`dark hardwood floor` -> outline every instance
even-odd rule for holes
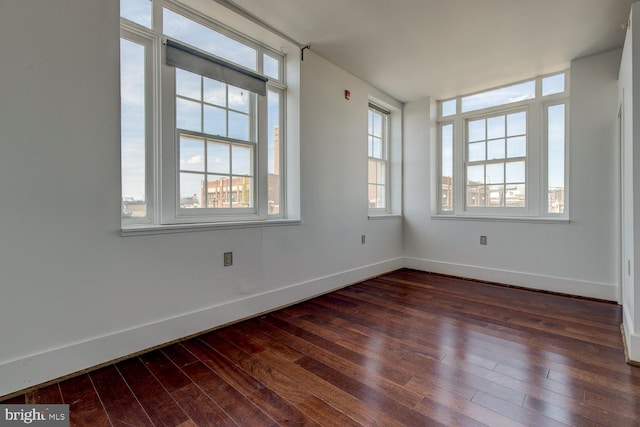
[[[69,403],[72,426],[218,426],[229,425],[252,426],[302,425],[343,426],[435,426],[439,425],[538,426],[625,426],[640,425],[640,368],[626,365],[620,331],[621,309],[617,305],[472,282],[408,270],[400,270],[294,306],[85,374],[11,399],[11,403]]]

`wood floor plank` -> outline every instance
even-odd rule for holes
[[[207,367],[201,362],[196,362],[183,368],[185,374],[189,376],[191,380],[213,400],[240,426],[249,425],[253,424],[267,427],[277,425],[277,423],[256,406],[244,395],[232,387],[213,371]]]
[[[200,389],[194,383],[190,382],[189,384],[170,393],[172,396],[193,422],[198,426],[209,426],[213,427],[222,426],[235,426],[237,425],[226,412],[222,409]]]
[[[172,361],[167,358],[163,352],[157,350],[140,356],[141,361],[169,393],[176,391],[191,384],[189,379]]]
[[[180,368],[184,367],[190,364],[198,362],[200,360],[194,355],[181,344],[173,344],[161,350],[165,355],[171,359],[174,364]]]
[[[64,381],[60,383],[60,391],[63,399],[63,403],[69,405],[69,410],[70,424],[73,426],[85,426],[89,425],[98,427],[103,426],[111,426],[111,424],[88,374],[84,374],[77,377]]]
[[[60,384],[57,383],[38,389],[32,391],[26,394],[26,404],[62,404],[63,400],[59,385]],[[20,403],[24,404],[25,400]]]
[[[620,332],[622,310],[613,304],[496,285],[403,269],[364,281],[272,313],[251,319],[54,384],[22,394],[1,403],[70,404],[71,425],[124,427],[162,425],[188,427],[204,425],[274,426],[287,425],[359,426],[461,425],[466,426],[636,426],[640,417],[640,368],[626,365]]]
[[[116,365],[122,376],[133,392],[155,425],[162,425],[175,426],[188,420],[189,418],[166,390],[146,367],[138,358],[132,358],[119,363]]]
[[[90,373],[90,376],[94,384],[99,397],[103,405],[112,424],[119,425],[153,426],[153,423],[136,398],[114,365],[110,365]]]
[[[296,364],[322,378],[326,381],[367,403],[373,404],[392,417],[398,420],[405,425],[433,425],[431,426],[443,425],[430,417],[406,407],[394,399],[384,396],[377,392],[371,387],[343,375],[338,371],[310,357],[306,356],[296,361]]]

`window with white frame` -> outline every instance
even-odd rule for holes
[[[370,214],[381,213],[387,213],[389,210],[389,187],[388,183],[389,171],[389,120],[390,112],[370,102],[368,110],[368,205]]]
[[[568,89],[568,72],[562,72],[474,94],[438,102],[438,213],[444,215],[471,215],[505,217],[567,217],[566,192],[567,129],[569,96]]]
[[[121,0],[121,130],[122,152],[122,228],[139,224],[157,224],[206,223],[284,218],[284,148],[285,58],[282,53],[244,37],[173,1]]]

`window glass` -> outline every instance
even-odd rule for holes
[[[120,16],[150,29],[152,25],[152,4],[151,0],[120,0]]]
[[[547,107],[547,121],[548,167],[548,213],[555,214],[560,214],[564,213],[565,194],[565,104],[559,104]]]
[[[544,96],[561,93],[565,91],[565,74],[561,73],[553,76],[547,77],[542,79],[542,96]]]
[[[122,191],[122,218],[143,218],[147,216],[146,191],[146,121],[145,117],[146,105],[145,82],[145,46],[136,43],[125,39],[121,39],[120,59],[121,97],[121,169]]]
[[[441,112],[442,116],[445,117],[456,114],[457,102],[456,98],[451,100],[445,101],[444,100],[441,104],[442,111]]]
[[[453,124],[446,124],[441,127],[441,210],[447,212],[452,211],[453,205]]]
[[[278,80],[280,79],[279,62],[276,58],[266,54],[263,54],[263,74],[274,79]]]
[[[491,107],[503,105],[535,98],[535,80],[517,84],[472,95],[461,98],[461,107],[463,113]]]
[[[163,10],[163,30],[164,34],[174,39],[182,41],[211,54],[235,63],[252,70],[257,70],[257,53],[255,49],[231,38],[212,29],[165,8]]]
[[[276,215],[281,213],[281,193],[282,185],[281,176],[282,158],[281,160],[282,147],[280,137],[281,115],[282,91],[268,90],[268,123],[267,127],[268,137],[268,211],[270,215]]]

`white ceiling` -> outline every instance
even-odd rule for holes
[[[622,46],[631,5],[635,0],[258,0],[233,0],[234,3],[300,43],[311,43],[311,50],[401,101],[408,101],[430,96],[441,98],[463,94],[567,68],[571,60]]]

